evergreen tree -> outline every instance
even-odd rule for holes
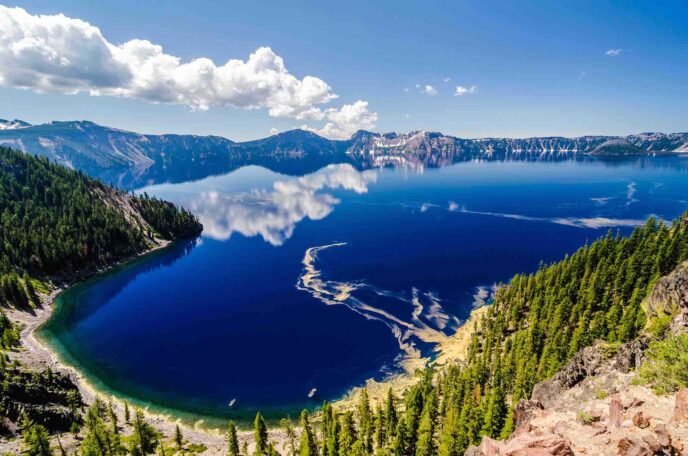
[[[178,424],[175,426],[175,430],[173,439],[177,448],[178,451],[181,451],[183,446],[183,435],[180,428]],[[237,452],[232,456],[237,456],[238,454],[238,449],[237,447]]]
[[[305,409],[301,413],[300,417],[301,435],[299,447],[299,456],[317,456],[318,454],[317,443],[316,438],[312,430],[309,419],[309,413]]]
[[[229,421],[228,427],[226,435],[227,447],[227,456],[239,456],[239,446],[236,426],[234,421]]]
[[[267,451],[268,443],[268,437],[267,426],[262,416],[259,411],[256,415],[254,422],[254,432],[255,446],[255,455],[266,455]]]
[[[388,390],[385,405],[385,416],[386,434],[388,441],[392,439],[395,435],[397,426],[397,414],[394,396],[391,386]]]
[[[21,433],[25,449],[25,453],[30,456],[52,456],[53,452],[51,448],[48,433],[44,427],[31,421],[25,414],[21,421]]]
[[[158,439],[156,431],[145,420],[142,412],[137,409],[134,414],[134,419],[132,424],[133,428],[133,433],[130,440],[129,450],[132,456],[144,456],[153,453],[157,447]]]
[[[357,407],[357,412],[359,424],[358,438],[361,442],[363,452],[368,453],[372,453],[372,417],[367,389],[363,387],[360,394],[359,403]]]
[[[340,419],[338,442],[338,452],[339,456],[348,456],[351,454],[352,448],[356,440],[356,432],[354,426],[354,420],[351,412],[345,412]]]

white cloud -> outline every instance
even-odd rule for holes
[[[126,97],[155,103],[178,104],[187,106],[194,110],[205,110],[215,107],[229,107],[245,109],[267,109],[270,116],[296,119],[335,122],[337,118],[352,119],[331,114],[337,109],[323,109],[319,106],[338,98],[329,85],[319,78],[310,75],[299,79],[288,71],[282,58],[269,47],[257,48],[246,60],[232,59],[220,66],[207,58],[198,58],[185,63],[178,57],[164,53],[162,46],[140,39],[134,39],[121,44],[110,43],[98,28],[82,20],[59,15],[32,15],[22,8],[10,8],[0,5],[0,85],[31,90],[41,93],[59,93],[64,94],[87,93],[94,95]],[[336,126],[329,130],[351,129],[352,125]],[[367,121],[378,116],[369,112],[363,119]]]
[[[271,136],[274,135],[278,134],[280,131],[276,128],[272,127],[274,128],[271,128],[269,132]]]
[[[373,129],[378,118],[377,114],[369,111],[367,101],[359,100],[352,104],[346,104],[340,109],[328,109],[324,111],[324,117],[326,124],[321,128],[315,128],[303,124],[302,128],[327,137],[334,138],[348,138],[360,129],[367,130]]]
[[[451,78],[447,77],[446,76],[443,80],[444,83],[449,83],[451,80]]]
[[[256,189],[247,193],[230,195],[215,191],[207,191],[196,195],[184,205],[198,216],[204,227],[203,235],[214,239],[223,240],[229,239],[234,233],[239,233],[247,237],[259,236],[272,245],[279,246],[291,237],[297,224],[305,219],[320,220],[326,217],[333,211],[339,200],[325,190],[343,189],[360,194],[366,193],[370,184],[376,182],[377,174],[371,170],[360,172],[348,164],[330,165],[315,173],[297,178],[274,182],[271,189]]]
[[[402,90],[406,93],[407,93],[411,90],[409,88],[405,88]]]
[[[620,55],[622,51],[622,49],[612,49],[614,48],[607,50],[605,53],[605,55],[614,57]]]
[[[431,85],[425,85],[421,86],[420,84],[416,84],[416,88],[419,89],[420,92],[428,95],[433,96],[437,95],[438,93],[437,89]]]
[[[473,94],[477,92],[478,91],[478,87],[476,85],[472,85],[468,87],[459,85],[457,85],[455,89],[455,91],[454,95],[457,96],[462,96],[466,94]]]

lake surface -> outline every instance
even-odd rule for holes
[[[248,418],[259,409],[273,418],[337,398],[369,377],[379,378],[398,370],[403,358],[432,355],[433,344],[454,332],[475,305],[489,298],[492,287],[517,273],[535,271],[541,261],[552,262],[612,229],[626,233],[652,215],[671,221],[688,208],[688,158],[676,157],[626,161],[466,163],[422,172],[400,169],[358,171],[349,165],[331,165],[311,174],[292,178],[257,167],[245,167],[228,174],[193,182],[152,186],[141,190],[178,203],[198,214],[206,229],[200,239],[179,243],[68,290],[59,297],[56,314],[40,334],[69,362],[81,367],[93,383],[159,409],[188,412],[188,418]]]

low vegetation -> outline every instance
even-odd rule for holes
[[[649,384],[657,394],[667,394],[672,393],[682,388],[688,387],[688,334],[670,335],[664,339],[651,342],[645,353],[647,358],[638,371],[638,376],[641,382]]]

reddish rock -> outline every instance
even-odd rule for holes
[[[688,388],[684,388],[676,394],[676,400],[674,409],[672,417],[672,422],[679,423],[688,422]]]
[[[623,420],[624,408],[619,395],[615,393],[611,398],[609,406],[609,424],[611,428],[616,428],[620,427]]]
[[[633,416],[632,420],[635,426],[642,429],[648,428],[650,425],[650,420],[642,411],[637,413]]]
[[[492,439],[488,437],[483,437],[481,444],[477,448],[473,447],[468,450],[474,449],[472,453],[466,453],[471,454],[477,456],[497,456],[501,455],[500,448],[504,445],[500,442]]]
[[[655,433],[658,444],[664,449],[671,449],[672,445],[672,439],[664,424],[660,424],[655,427]]]
[[[517,404],[514,410],[515,433],[519,434],[525,432],[529,432],[531,427],[529,423],[538,411],[540,411],[544,408],[540,402],[531,400],[525,400],[521,399]]]
[[[642,400],[637,398],[633,398],[627,407],[628,409],[642,406],[642,405],[646,402]]]
[[[529,438],[525,436],[511,440],[502,450],[501,455],[506,456],[574,456],[574,452],[571,448],[569,441],[557,435],[549,435],[539,438]]]
[[[619,440],[617,447],[617,456],[653,456],[654,452],[649,447],[646,442],[636,437],[629,436]]]

